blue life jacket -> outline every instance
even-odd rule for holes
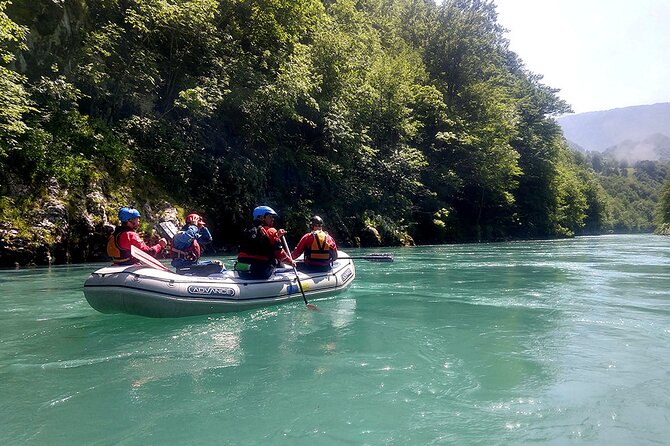
[[[186,230],[181,230],[177,232],[173,238],[172,242],[175,249],[183,250],[191,246],[195,238],[195,234],[197,234],[197,231],[193,231],[189,228]]]

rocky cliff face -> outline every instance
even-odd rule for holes
[[[69,191],[61,189],[56,182],[52,180],[44,197],[33,204],[31,213],[26,216],[28,227],[20,227],[12,222],[5,222],[0,225],[0,267],[10,267],[107,261],[106,245],[109,234],[113,231],[119,204],[110,202],[100,185],[92,185],[85,195],[73,195]],[[147,241],[157,236],[156,231],[152,229],[157,222],[167,220],[177,223],[177,211],[167,200],[157,199],[137,206],[142,214],[142,220],[148,229],[144,235]]]
[[[14,1],[7,9],[7,14],[13,21],[28,28],[27,45],[30,51],[18,53],[15,65],[17,70],[26,74],[30,78],[46,71],[55,64],[68,71],[72,71],[75,67],[68,66],[71,58],[65,57],[75,51],[81,40],[81,34],[86,24],[87,8],[84,0],[31,0],[29,1]]]

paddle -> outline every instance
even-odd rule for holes
[[[170,241],[172,240],[178,231],[177,227],[170,221],[162,221],[157,224],[156,228],[161,235],[163,237]]]
[[[304,301],[308,309],[313,310],[317,310],[316,306],[312,304],[309,304],[307,300],[300,280],[297,269],[294,262],[292,266],[302,295]],[[289,259],[293,260],[291,256],[291,251],[287,242],[284,236],[282,236],[281,240],[287,253]]]
[[[142,264],[153,268],[165,271],[169,271],[169,269],[163,265],[157,260],[148,254],[144,252],[135,246],[131,244],[131,256],[137,260]]]
[[[338,256],[338,259],[361,259],[369,261],[382,262],[394,262],[394,255],[390,253],[372,253],[364,256]]]

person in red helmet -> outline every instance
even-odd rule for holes
[[[170,255],[172,259],[171,265],[176,268],[177,274],[204,276],[211,274],[220,273],[223,269],[223,265],[218,261],[200,261],[201,251],[201,244],[209,243],[213,240],[211,234],[204,220],[199,214],[191,213],[186,218],[185,225],[173,237]]]
[[[159,239],[158,244],[151,246],[146,245],[136,231],[139,227],[140,211],[131,207],[125,207],[120,209],[118,216],[120,224],[110,236],[107,245],[107,252],[114,265],[132,265],[138,263],[131,255],[131,246],[135,246],[143,251],[155,257],[159,255],[164,247],[167,246],[167,241],[163,238]]]
[[[335,241],[328,233],[323,230],[324,223],[321,217],[315,216],[311,219],[310,226],[310,231],[304,235],[292,252],[291,257],[294,259],[304,253],[304,261],[297,264],[297,268],[302,271],[309,272],[324,272],[329,271],[332,267],[332,262],[337,259],[337,246]]]

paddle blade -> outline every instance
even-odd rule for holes
[[[306,306],[309,310],[318,311],[320,310],[313,304],[308,303]]]
[[[137,260],[142,264],[159,270],[168,271],[168,268],[163,265],[157,260],[148,254],[144,252],[135,246],[131,244],[131,256]]]
[[[158,223],[157,227],[156,227],[161,234],[161,236],[171,241],[178,231],[177,227],[170,221],[163,221]]]

